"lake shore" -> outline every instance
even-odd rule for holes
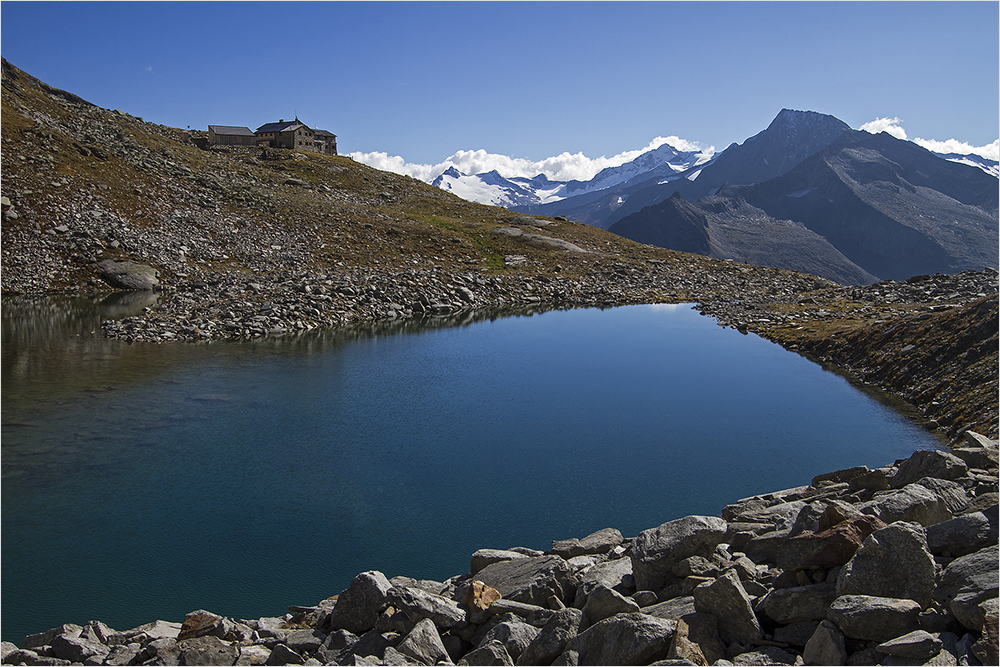
[[[818,475],[805,485],[746,498],[724,508],[720,517],[686,516],[627,538],[612,527],[581,538],[555,539],[547,552],[520,547],[482,548],[470,556],[470,571],[441,582],[386,576],[378,571],[361,572],[343,592],[312,605],[291,605],[284,616],[239,620],[196,609],[181,619],[159,620],[122,632],[97,621],[64,625],[25,638],[21,647],[3,642],[3,663],[35,665],[226,664],[386,665],[787,664],[828,665],[997,664],[997,441],[970,432],[952,452],[922,451],[878,469],[858,467]]]

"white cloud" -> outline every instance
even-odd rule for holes
[[[643,153],[667,144],[679,151],[703,151],[709,154],[714,153],[714,148],[702,149],[698,144],[674,136],[654,138],[645,148],[623,152],[611,157],[590,158],[581,153],[572,154],[567,152],[537,161],[490,153],[482,149],[458,151],[441,162],[433,165],[410,163],[400,156],[391,156],[383,152],[362,153],[358,152],[347,154],[355,160],[376,168],[410,176],[429,182],[452,166],[464,174],[476,174],[495,170],[506,178],[517,177],[532,177],[542,174],[555,181],[589,180],[604,168],[619,166],[634,159]]]
[[[917,138],[912,139],[912,142],[935,153],[968,155],[975,154],[993,160],[1000,160],[1000,140],[978,147],[953,138],[945,141]],[[877,118],[862,125],[859,129],[875,134],[885,131],[898,139],[907,140],[907,135],[901,124],[901,118]]]
[[[907,136],[905,130],[900,126],[901,120],[897,117],[894,118],[878,118],[862,125],[859,129],[874,134],[878,134],[882,132],[886,132],[897,139],[906,140]]]

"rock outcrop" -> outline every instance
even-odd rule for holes
[[[310,607],[293,607],[282,618],[232,619],[202,609],[188,613],[181,623],[158,621],[120,633],[95,620],[83,626],[68,624],[25,638],[21,647],[3,644],[3,664],[238,664],[432,665],[801,664],[810,665],[995,664],[997,655],[998,581],[997,442],[969,432],[964,446],[949,452],[921,451],[878,470],[882,484],[871,484],[873,471],[860,467],[819,475],[808,485],[747,498],[726,507],[721,517],[691,516],[669,521],[629,539],[611,527],[581,538],[557,539],[546,554],[523,547],[478,550],[470,560],[470,571],[443,582],[419,581],[370,571],[359,574],[342,593]],[[944,502],[922,522],[898,519],[891,499],[907,496],[915,486]]]

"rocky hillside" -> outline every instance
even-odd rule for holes
[[[801,486],[747,498],[722,509],[721,516],[685,516],[627,538],[611,527],[584,537],[556,540],[547,552],[522,547],[481,549],[471,554],[469,571],[440,582],[368,571],[358,574],[346,589],[313,605],[292,605],[283,616],[242,620],[199,609],[172,621],[160,620],[119,632],[99,621],[65,625],[25,637],[21,647],[3,642],[3,664],[362,665],[733,665],[990,665],[998,662],[997,443],[972,432],[954,452],[918,451],[908,458],[874,470],[861,466],[820,475]]]
[[[158,297],[142,316],[105,321],[104,334],[130,340],[203,340],[285,335],[308,329],[509,307],[554,308],[658,302],[697,302],[729,323],[807,352],[826,335],[871,331],[874,324],[898,322],[946,305],[959,306],[996,294],[996,272],[968,273],[963,280],[933,275],[921,290],[895,290],[899,299],[879,299],[879,285],[853,290],[807,274],[725,261],[643,245],[566,218],[541,218],[468,202],[414,179],[378,171],[345,158],[312,153],[252,148],[200,150],[192,133],[146,122],[120,111],[101,109],[72,94],[52,88],[4,61],[2,75],[2,288],[4,293],[85,292],[153,287]],[[996,436],[997,352],[974,336],[960,341],[987,351],[971,368],[935,363],[936,357],[912,355],[909,376],[894,383],[874,372],[865,377],[909,398],[957,439],[968,425]],[[988,331],[988,311],[966,308],[955,327],[975,332]],[[964,388],[982,386],[983,401],[968,403]],[[897,365],[889,355],[864,364],[873,369]],[[950,385],[964,391],[930,392],[925,387]]]

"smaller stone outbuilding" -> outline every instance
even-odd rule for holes
[[[212,146],[219,145],[246,146],[252,146],[256,145],[256,137],[253,132],[247,127],[212,125],[208,125],[208,145]]]

